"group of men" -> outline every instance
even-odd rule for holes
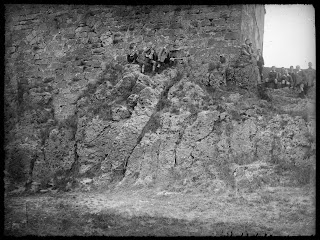
[[[299,64],[295,69],[291,65],[289,70],[282,67],[281,72],[276,72],[276,67],[272,65],[272,69],[262,83],[265,87],[278,89],[279,88],[288,87],[297,90],[303,96],[307,94],[309,88],[315,85],[316,75],[311,62],[309,62],[307,70],[301,70]],[[177,58],[174,57],[173,50],[168,43],[157,53],[154,45],[150,45],[142,50],[138,50],[136,44],[132,43],[129,47],[129,52],[127,55],[127,61],[130,63],[138,63],[141,67],[141,72],[144,73],[147,66],[152,68],[153,73],[165,66],[172,66]],[[240,60],[245,63],[256,63],[258,67],[261,78],[263,81],[263,74],[264,60],[260,49],[256,49],[256,53],[253,49],[252,44],[249,39],[246,39],[241,49]],[[225,57],[220,56],[221,63],[225,62]]]
[[[295,90],[299,92],[301,96],[305,96],[307,93],[309,88],[315,85],[316,81],[316,74],[315,69],[312,68],[312,64],[310,61],[308,64],[308,69],[302,71],[299,65],[297,65],[295,70],[291,65],[289,70],[282,67],[280,73],[276,71],[275,65],[272,68],[268,75],[268,76],[265,80],[265,86],[271,88],[275,88],[275,89],[279,88],[288,87]]]
[[[162,47],[158,53],[156,52],[154,44],[141,50],[142,49],[138,50],[136,44],[132,43],[129,47],[129,52],[127,55],[127,61],[130,63],[135,63],[140,65],[141,67],[141,72],[144,73],[146,67],[152,67],[152,71],[153,73],[157,71],[161,68],[165,66],[169,66],[173,65],[176,58],[173,57],[169,44],[167,44],[163,47]]]
[[[266,79],[264,79],[264,83],[265,87],[278,89],[279,88],[288,87],[295,90],[299,92],[301,96],[305,96],[307,93],[309,88],[315,85],[316,80],[316,76],[315,69],[312,68],[312,64],[310,61],[308,64],[309,68],[306,70],[301,70],[299,64],[295,69],[291,65],[289,70],[282,67],[281,72],[276,72],[275,66],[273,66]],[[256,54],[255,54],[253,49],[252,44],[249,39],[246,39],[244,44],[242,45],[241,52],[241,59],[245,61],[250,63],[254,62],[253,59],[255,59],[258,67],[261,78],[263,81],[263,74],[264,60],[260,49],[257,49]]]

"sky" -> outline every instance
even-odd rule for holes
[[[302,69],[308,68],[308,62],[311,62],[314,69],[316,68],[316,56],[315,33],[315,8],[311,5],[307,5],[298,4],[294,5],[265,5],[266,10],[265,19],[263,50],[263,55],[266,68],[272,66],[289,68],[292,64],[294,67],[299,64]]]

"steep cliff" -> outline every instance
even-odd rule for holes
[[[92,6],[26,5],[16,6],[6,5],[5,122],[6,173],[11,183],[40,182],[42,188],[47,188],[49,183],[64,190],[77,185],[81,179],[89,177],[94,185],[108,186],[120,180],[122,185],[159,185],[164,187],[191,188],[195,186],[216,191],[239,184],[243,189],[258,187],[262,184],[276,184],[287,179],[283,172],[289,171],[293,184],[306,184],[313,178],[315,149],[313,130],[313,121],[305,107],[308,103],[307,99],[297,99],[288,91],[276,90],[269,93],[272,102],[258,99],[256,86],[259,81],[256,65],[238,66],[231,65],[238,59],[242,36],[249,34],[253,36],[255,46],[262,46],[263,32],[263,6],[244,6],[240,5],[224,6]],[[138,65],[125,63],[126,52],[131,42],[137,42],[139,49],[152,42],[159,48],[171,42],[178,51],[177,56],[185,57],[184,61],[155,75],[141,74]],[[221,75],[217,74],[208,84],[209,63],[218,62],[219,54],[224,54],[229,62],[228,87],[218,87]]]

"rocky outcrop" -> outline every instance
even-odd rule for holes
[[[280,184],[282,175],[289,171],[298,184],[309,182],[307,178],[314,169],[315,150],[313,129],[314,119],[307,110],[312,108],[312,103],[307,99],[297,99],[287,90],[268,90],[271,97],[269,102],[257,98],[255,91],[260,76],[254,63],[243,66],[233,64],[238,57],[242,34],[241,21],[246,21],[242,15],[255,7],[245,8],[241,6],[144,6],[140,7],[124,6],[75,6],[27,5],[15,6],[7,5],[6,10],[6,35],[5,120],[6,179],[21,184],[27,183],[40,189],[53,185],[60,189],[69,189],[89,178],[84,185],[100,183],[106,186],[119,181],[124,185],[155,185],[166,187],[192,189],[193,187],[218,192],[229,187],[254,188],[266,184]],[[184,57],[182,61],[156,75],[141,74],[139,65],[125,63],[126,51],[131,42],[136,42],[140,49],[151,42],[160,47],[167,43],[173,43],[177,57]],[[224,54],[227,59],[227,65],[207,77],[209,62],[217,62],[220,54]],[[219,85],[234,81],[233,87]],[[250,31],[257,31],[250,25]],[[252,14],[246,14],[251,20]],[[140,22],[149,22],[145,26]]]
[[[156,131],[145,136],[130,157],[125,179],[135,178],[138,184],[172,185],[172,171],[179,175],[178,179],[181,185],[192,184],[196,181],[200,184],[211,185],[207,182],[212,182],[211,191],[219,191],[227,186],[235,187],[235,182],[239,181],[239,187],[251,189],[267,184],[279,184],[281,177],[275,173],[274,167],[278,164],[292,167],[296,164],[303,162],[307,163],[314,151],[314,146],[309,138],[311,134],[304,119],[300,117],[295,118],[287,114],[275,115],[263,113],[265,101],[254,99],[245,99],[239,94],[230,94],[219,106],[218,110],[208,110],[193,114],[188,111],[184,111],[177,115],[169,112],[164,113],[160,119],[161,128]],[[246,168],[246,174],[235,178],[232,171],[239,168]],[[243,179],[247,175],[251,177]]]
[[[294,184],[309,183],[314,169],[313,161],[315,154],[314,138],[312,120],[307,112],[302,112],[309,100],[294,99],[288,93],[277,90],[270,93],[273,99],[270,103],[246,92],[242,94],[219,90],[220,96],[216,93],[212,95],[202,85],[192,81],[181,72],[183,68],[165,70],[163,73],[151,77],[140,73],[138,65],[127,65],[118,69],[117,79],[113,84],[110,75],[110,69],[101,75],[95,85],[85,88],[77,99],[76,108],[78,118],[68,119],[51,129],[43,144],[44,149],[40,158],[35,161],[32,173],[33,181],[47,176],[47,182],[53,177],[52,173],[62,170],[67,172],[74,167],[77,162],[77,177],[93,177],[97,180],[103,178],[106,185],[117,179],[123,184],[174,187],[174,183],[184,189],[197,186],[204,190],[209,188],[215,192],[223,191],[229,187],[250,191],[267,184],[276,185],[285,182],[276,171],[285,172],[289,169],[296,174],[301,174]],[[234,176],[234,171],[239,171],[244,168],[242,175]],[[298,171],[305,169],[304,175]],[[109,68],[118,68],[115,64]],[[297,108],[290,108],[294,103]]]

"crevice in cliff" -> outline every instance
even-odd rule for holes
[[[193,165],[195,161],[195,157],[193,155],[191,151],[190,156],[192,158],[192,162],[191,163],[188,167],[189,168],[193,166],[191,165]]]
[[[28,178],[25,185],[27,190],[30,190],[32,182],[32,175],[35,163],[37,159],[37,154],[35,151],[31,157],[30,163],[29,167]]]
[[[168,104],[168,93],[172,86],[180,81],[183,77],[183,73],[179,71],[178,71],[176,76],[171,79],[169,83],[165,86],[164,90],[160,93],[160,96],[157,104],[156,104],[154,112],[153,112],[148,121],[143,128],[140,134],[137,139],[136,143],[124,161],[124,175],[125,173],[127,168],[128,162],[129,159],[135,149],[140,143],[143,138],[147,132],[151,131],[154,132],[161,126],[160,120],[161,112]]]
[[[161,142],[162,144],[161,139],[158,147],[157,156],[157,161],[155,175],[157,178],[158,174],[159,160],[160,151],[161,147]]]
[[[88,145],[97,139],[102,135],[105,130],[106,129],[110,127],[110,125],[106,125],[108,126],[104,126],[103,128],[96,137],[95,137],[88,142],[85,143],[87,148],[88,147],[90,146]]]
[[[211,135],[211,133],[212,133],[216,130],[214,126],[213,126],[211,130],[208,134],[201,138],[195,141],[200,142]]]
[[[184,134],[187,127],[191,125],[196,121],[198,114],[196,111],[195,113],[193,113],[184,120],[181,127],[182,129],[183,130],[179,131],[179,135],[175,145],[174,152],[175,159],[174,164],[174,166],[177,166],[177,156],[176,151],[182,140]]]
[[[78,143],[76,137],[78,121],[78,109],[76,109],[74,121],[75,121],[74,123],[73,134],[72,138],[74,139],[74,143],[73,150],[74,161],[70,169],[70,174],[74,175],[72,176],[77,176],[79,168],[79,162],[78,147]]]

